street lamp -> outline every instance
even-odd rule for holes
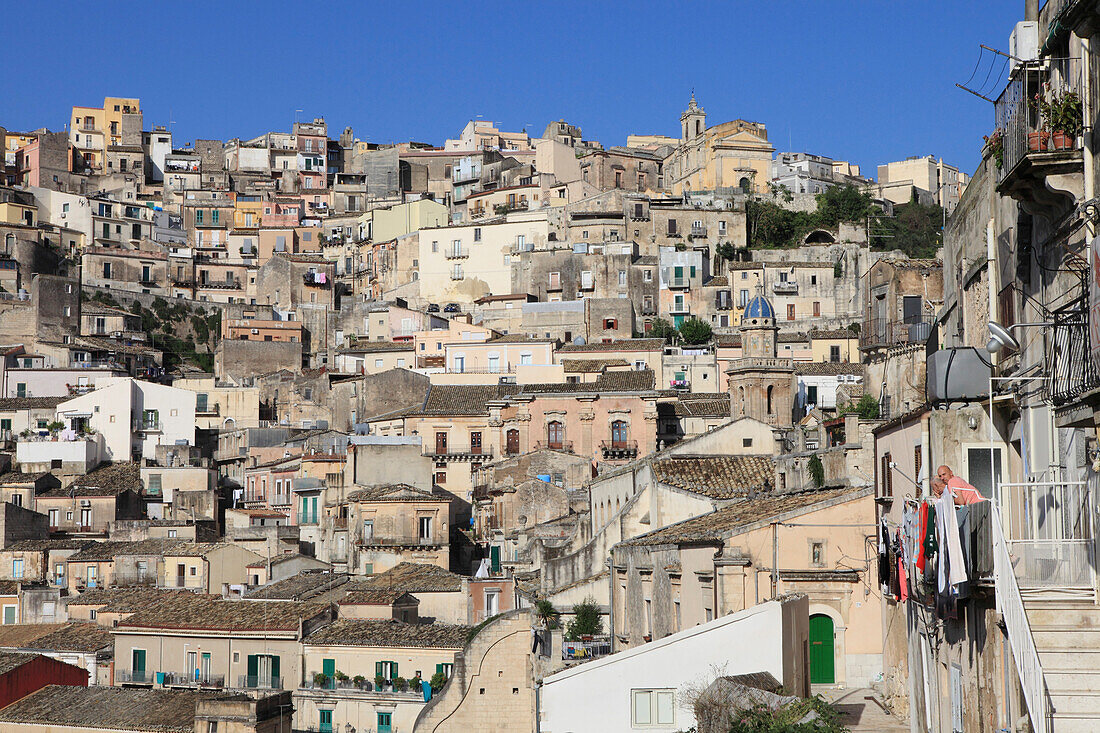
[[[1017,351],[1020,347],[1019,341],[1010,333],[1015,329],[1027,327],[1048,327],[1054,324],[1046,322],[1020,323],[1005,327],[995,321],[989,321],[988,326],[990,338],[986,346],[986,351],[991,354],[996,354],[1005,348]]]

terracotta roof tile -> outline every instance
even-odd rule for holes
[[[321,594],[334,589],[338,590],[340,595],[344,595],[349,578],[348,574],[325,572],[304,572],[297,575],[271,583],[258,588],[249,593],[245,598],[253,600],[273,600],[302,601],[315,598]]]
[[[392,605],[398,602],[407,603],[416,600],[413,596],[402,590],[380,587],[351,590],[338,604],[343,605]]]
[[[734,502],[713,512],[686,520],[631,539],[619,544],[630,546],[703,543],[719,541],[742,527],[792,512],[810,508],[815,505],[849,496],[854,499],[867,494],[867,489],[851,489],[847,488],[771,495]]]
[[[559,352],[602,352],[611,351],[649,351],[662,350],[665,344],[665,340],[658,338],[640,338],[636,339],[622,339],[607,343],[575,344],[566,344],[559,348]]]
[[[561,363],[565,372],[592,373],[602,372],[605,368],[610,367],[629,366],[629,364],[624,358],[613,358],[601,359],[597,358],[595,359],[563,359]]]
[[[112,646],[113,643],[110,630],[93,623],[74,623],[38,624],[17,624],[0,626],[0,648],[66,651],[95,651]]]
[[[770,489],[774,476],[774,463],[772,458],[767,456],[673,456],[651,462],[656,481],[715,499],[730,499],[739,498]]]
[[[153,610],[140,611],[118,624],[117,630],[158,629],[187,629],[233,631],[265,631],[280,632],[297,631],[300,621],[314,618],[326,612],[328,608],[327,604],[280,601],[248,602],[213,599],[193,595],[189,598],[181,597],[160,604]]]
[[[433,491],[426,491],[407,484],[400,483],[369,487],[358,489],[347,496],[347,502],[378,502],[401,501],[434,501],[445,502],[450,500],[444,495]]]
[[[433,623],[429,624],[410,624],[386,620],[341,620],[315,631],[304,640],[304,644],[319,645],[336,645],[378,647],[409,647],[463,649],[471,630],[470,626]]]
[[[457,592],[462,590],[462,577],[444,568],[432,564],[403,562],[382,573],[376,574],[359,581],[360,587],[381,587],[399,589],[410,593],[427,592]]]
[[[197,700],[220,697],[214,694],[180,690],[126,688],[97,685],[86,687],[51,685],[42,688],[0,710],[0,722],[28,725],[38,728],[98,728],[129,731],[156,731],[162,733],[193,733]]]
[[[70,397],[13,397],[11,398],[0,398],[0,411],[6,411],[30,409],[52,409]]]
[[[831,376],[850,375],[865,376],[865,365],[858,363],[821,362],[797,363],[794,372],[799,375]]]

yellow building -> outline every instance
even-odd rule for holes
[[[427,227],[440,227],[448,224],[449,210],[447,206],[431,199],[422,199],[387,208],[368,211],[359,218],[360,228],[364,238],[371,241],[380,242],[388,241]]]
[[[14,224],[30,226],[32,227],[38,225],[38,211],[36,206],[26,204],[11,200],[7,201],[0,201],[0,223],[5,224]]]
[[[102,166],[104,153],[107,146],[122,144],[122,115],[127,114],[141,114],[140,103],[138,98],[124,98],[106,97],[101,108],[74,106],[71,113],[70,140],[79,153],[84,157],[89,166],[94,168]]]
[[[5,134],[4,143],[4,151],[9,152],[14,152],[28,144],[37,140],[37,135],[25,133],[9,133]]]
[[[261,227],[264,204],[261,196],[238,195],[235,200],[234,207],[234,229],[257,229]]]
[[[677,195],[690,191],[708,191],[720,188],[734,188],[760,192],[769,180],[774,149],[768,141],[765,124],[740,120],[734,120],[710,128],[706,127],[705,111],[698,106],[693,94],[688,108],[681,116],[681,137],[678,147],[665,161],[665,184]]]

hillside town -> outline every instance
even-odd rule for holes
[[[0,130],[0,730],[407,733],[458,731],[728,731],[751,710],[827,732],[851,730],[1076,732],[1100,730],[1100,633],[1094,493],[1100,476],[1100,172],[1092,123],[1100,109],[1100,1],[1024,2],[976,171],[925,153],[864,170],[852,162],[780,147],[764,121],[714,120],[690,88],[663,129],[630,133],[624,143],[586,139],[576,119],[513,132],[482,118],[456,123],[452,140],[382,144],[310,117],[242,138],[180,140],[135,97],[80,98],[33,130]]]

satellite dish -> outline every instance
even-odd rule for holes
[[[1020,346],[1017,340],[1011,335],[1010,330],[994,321],[990,321],[988,324],[990,335],[990,339],[986,346],[987,353],[995,354],[1006,348],[1013,350],[1018,350]]]
[[[586,344],[586,339],[582,336],[578,336],[573,339],[573,344],[576,345],[581,346]]]

